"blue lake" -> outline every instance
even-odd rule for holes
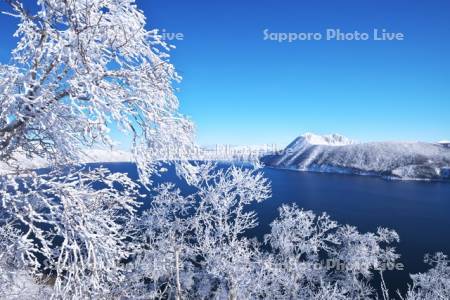
[[[299,207],[319,213],[326,212],[335,220],[342,224],[355,225],[361,232],[376,231],[378,226],[386,227],[396,230],[400,236],[400,243],[396,244],[397,251],[401,256],[399,261],[405,265],[405,271],[391,271],[386,273],[385,277],[389,287],[394,290],[399,288],[404,289],[409,281],[409,274],[426,271],[427,267],[423,262],[423,258],[426,253],[434,253],[440,251],[450,255],[450,184],[441,182],[388,181],[380,178],[335,174],[325,174],[301,172],[266,168],[262,171],[271,182],[272,188],[272,198],[262,203],[251,206],[258,213],[260,225],[247,234],[260,238],[270,230],[269,224],[279,215],[277,209],[284,203],[297,203]],[[114,163],[105,165],[113,171],[127,172],[132,177],[137,178],[136,167],[128,163]],[[173,171],[169,167],[169,172],[156,181],[171,181],[180,183]]]

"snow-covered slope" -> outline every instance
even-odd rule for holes
[[[231,162],[253,162],[258,161],[262,156],[282,150],[283,149],[275,144],[267,144],[265,145],[252,145],[242,146],[230,145],[223,145],[207,146],[203,147],[190,159],[197,160],[209,160]]]
[[[305,133],[294,141],[294,143],[303,143],[305,142],[314,145],[342,146],[345,145],[355,144],[356,142],[345,137],[341,135],[337,134],[323,135],[325,136],[318,135],[311,133]]]
[[[339,135],[319,136],[312,134],[306,134],[296,138],[282,153],[265,156],[261,160],[268,166],[308,171],[346,173],[369,175],[376,175],[393,178],[406,179],[439,179],[450,180],[450,149],[438,144],[419,142],[382,142],[358,143]]]
[[[86,156],[83,160],[84,163],[88,163],[101,162],[99,163],[108,162],[128,162],[132,161],[132,156],[131,152],[120,150],[113,150],[95,149],[91,149],[93,150],[86,151]]]
[[[85,152],[85,156],[82,160],[82,163],[92,163],[123,162],[127,162],[132,161],[132,156],[130,152],[119,150],[92,149],[91,149]],[[15,158],[20,167],[28,169],[35,169],[44,168],[48,166],[48,162],[41,158],[28,158],[23,155],[17,155]],[[11,171],[6,165],[0,162],[0,175],[5,174]]]

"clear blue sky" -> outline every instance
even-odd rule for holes
[[[303,132],[340,133],[359,140],[419,140],[432,141],[450,138],[450,0],[315,0],[205,1],[167,0],[137,0],[148,17],[149,26],[185,34],[183,40],[173,42],[177,47],[172,53],[172,61],[184,79],[180,86],[179,96],[183,111],[196,122],[199,144],[256,144],[275,143],[284,145]],[[339,28],[343,31],[371,32],[375,28],[404,33],[407,38],[403,41],[380,42],[376,41],[309,41],[286,43],[264,40],[263,30],[268,28],[270,32],[323,32],[328,28]],[[0,61],[5,62],[14,41],[10,36],[14,26],[10,18],[1,15],[0,24],[2,30],[0,46]]]

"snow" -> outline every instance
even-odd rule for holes
[[[266,240],[275,253],[266,253],[267,247],[256,240],[246,238],[246,233],[258,225],[256,213],[250,207],[271,197],[270,183],[258,169],[233,167],[218,171],[213,163],[185,166],[181,171],[192,192],[185,196],[178,187],[170,183],[151,188],[149,175],[159,172],[153,162],[165,157],[162,153],[191,147],[194,125],[180,113],[173,83],[180,79],[168,59],[167,48],[155,31],[147,31],[146,17],[133,0],[70,0],[38,0],[39,8],[34,15],[19,1],[7,1],[20,21],[15,37],[19,39],[8,66],[0,64],[0,156],[4,162],[16,161],[17,173],[1,177],[0,186],[0,299],[149,299],[160,298],[227,299],[342,299],[367,298],[373,291],[367,279],[375,268],[385,262],[393,263],[398,257],[387,244],[399,240],[395,232],[380,228],[376,233],[360,233],[351,226],[340,226],[325,215],[317,216],[311,212],[304,212],[295,206],[282,208]],[[98,149],[87,150],[102,144],[107,149],[113,145],[111,125],[124,134],[133,137],[132,151],[141,181],[147,188],[152,204],[142,215],[136,216],[143,194],[141,186],[126,173],[112,172],[104,168],[71,169],[55,168],[51,174],[38,174],[25,169],[93,162],[130,161],[132,155],[125,151]],[[311,135],[303,137],[305,150],[313,144],[316,157],[326,150],[357,146],[342,136],[319,137]],[[344,268],[330,272],[313,268],[323,254],[346,265],[360,268]],[[42,288],[36,278],[51,270],[52,280]],[[436,162],[440,157],[426,157]],[[168,157],[179,157],[169,152]]]
[[[303,138],[303,140],[310,144],[315,145],[341,146],[346,145],[355,144],[356,142],[341,135],[337,134],[323,135],[323,136],[312,133],[305,133],[299,138]]]
[[[267,144],[263,145],[221,145],[209,146],[201,148],[199,152],[191,159],[198,160],[211,160],[216,161],[239,162],[251,162],[259,160],[259,158],[265,155],[278,152],[282,150],[282,148],[275,144]]]
[[[269,166],[307,171],[342,173],[347,173],[363,175],[375,175],[405,179],[449,179],[447,170],[450,165],[450,150],[434,143],[416,142],[381,142],[357,143],[340,135],[319,136],[312,134],[305,134],[293,141],[281,154],[263,157],[262,161]]]
[[[97,163],[120,162],[132,162],[132,155],[130,152],[122,150],[91,149],[89,150],[84,150],[83,152],[84,154],[81,161],[83,163]],[[37,157],[29,158],[22,154],[17,154],[15,158],[19,166],[24,169],[36,169],[48,167],[49,163],[44,159]],[[0,175],[5,174],[12,171],[12,168],[6,166],[6,164],[0,162]]]
[[[443,147],[445,147],[450,148],[450,141],[446,141],[444,140],[437,143]]]
[[[0,282],[9,282],[12,284],[2,284],[1,286],[6,289],[0,291],[0,298],[7,300],[15,300],[28,299],[33,300],[42,299],[42,295],[43,296],[50,298],[51,294],[51,288],[45,284],[35,283],[36,279],[31,276],[25,271],[20,270],[12,274],[5,274],[5,273],[0,274]],[[8,275],[11,276],[14,278],[8,278]]]
[[[83,160],[84,163],[103,162],[131,162],[133,159],[131,152],[122,150],[111,150],[97,149],[93,149],[85,152],[85,157]]]

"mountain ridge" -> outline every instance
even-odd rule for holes
[[[270,167],[307,171],[380,176],[387,178],[410,180],[450,180],[450,149],[437,143],[415,142],[399,142],[395,141],[381,142],[357,142],[337,134],[321,136],[309,133],[298,137],[280,153],[263,156],[261,160],[264,164]]]

